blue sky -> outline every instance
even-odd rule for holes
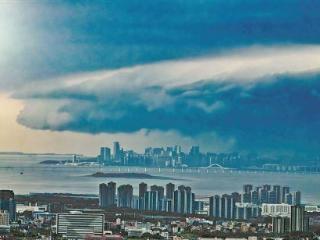
[[[0,43],[0,91],[11,95],[10,99],[21,101],[23,106],[17,117],[17,123],[30,129],[43,130],[47,134],[63,132],[85,134],[88,140],[98,134],[107,134],[108,142],[122,133],[122,139],[129,138],[137,140],[130,146],[140,148],[152,134],[157,133],[158,145],[166,145],[167,134],[179,136],[175,140],[188,139],[188,144],[204,144],[206,150],[224,150],[255,151],[266,153],[317,154],[320,143],[316,136],[320,129],[318,108],[320,99],[319,79],[320,65],[320,1],[253,1],[176,1],[132,1],[7,1],[1,2],[0,19],[0,32],[2,39]]]

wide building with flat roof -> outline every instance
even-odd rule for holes
[[[57,222],[56,233],[65,237],[69,239],[85,239],[88,235],[102,236],[104,231],[104,214],[98,214],[76,213],[64,213],[62,214],[57,214]]]

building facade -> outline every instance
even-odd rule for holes
[[[69,239],[85,239],[85,237],[89,235],[102,236],[104,231],[104,214],[95,214],[73,213],[68,213],[66,214],[57,214],[56,233],[65,237]]]

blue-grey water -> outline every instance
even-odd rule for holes
[[[215,194],[230,193],[234,191],[241,191],[243,184],[250,183],[255,185],[272,184],[289,185],[292,190],[300,190],[302,193],[302,200],[306,203],[320,203],[320,174],[286,173],[257,172],[237,171],[233,170],[201,169],[167,169],[132,167],[100,167],[52,165],[45,165],[39,164],[42,160],[54,159],[63,160],[70,159],[70,156],[20,155],[0,155],[0,189],[10,189],[14,190],[16,194],[26,194],[32,192],[51,192],[83,194],[98,194],[98,184],[102,182],[114,181],[118,184],[131,183],[137,193],[139,183],[143,181],[151,185],[153,184],[164,185],[170,181],[176,184],[182,184],[191,186],[196,194],[206,196]],[[108,178],[104,178],[84,177],[98,171],[109,172],[136,172],[169,177],[177,180],[140,179]]]

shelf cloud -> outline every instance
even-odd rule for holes
[[[93,133],[131,133],[144,129],[148,131],[175,131],[186,136],[196,136],[212,131],[223,138],[233,138],[239,147],[254,146],[258,149],[263,148],[275,149],[279,143],[285,140],[285,147],[297,149],[306,148],[312,151],[320,144],[310,140],[320,128],[318,107],[320,102],[319,82],[320,58],[320,45],[272,45],[270,46],[257,46],[237,49],[215,55],[208,55],[201,57],[139,65],[115,70],[98,71],[76,74],[41,82],[31,83],[13,93],[13,97],[22,99],[25,105],[18,117],[18,122],[30,128]]]

